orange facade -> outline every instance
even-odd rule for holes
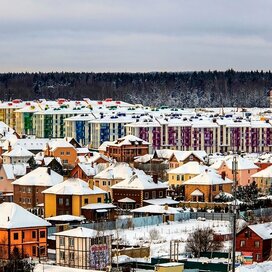
[[[58,147],[53,150],[46,149],[45,154],[45,156],[56,157],[54,158],[59,157],[64,165],[66,165],[75,166],[77,158],[77,152],[75,148],[73,147]]]
[[[9,259],[11,256],[15,248],[17,248],[21,254],[25,257],[43,257],[47,256],[47,231],[46,227],[34,227],[30,228],[5,229],[0,229],[0,259]]]

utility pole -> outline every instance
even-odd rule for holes
[[[235,154],[232,162],[233,180],[233,194],[234,198],[233,213],[233,235],[232,254],[232,272],[235,272],[236,254],[236,228],[237,210],[237,198],[236,194],[237,182],[237,157]]]

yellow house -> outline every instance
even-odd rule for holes
[[[44,208],[45,218],[60,215],[67,214],[77,216],[81,216],[81,207],[88,204],[99,203],[104,203],[105,196],[106,192],[99,188],[95,186],[94,187],[92,182],[88,183],[78,178],[71,178],[64,181],[43,191],[44,195]]]
[[[252,175],[251,176],[251,182],[255,181],[258,188],[259,189],[264,193],[269,193],[271,189],[272,185],[272,166],[270,166]]]
[[[184,182],[185,198],[186,201],[201,202],[213,202],[215,198],[219,193],[223,192],[227,193],[231,193],[232,189],[232,185],[233,181],[227,178],[223,178],[218,174],[210,170],[203,173],[189,180]]]
[[[180,186],[181,185],[186,181],[204,172],[209,169],[208,167],[203,165],[196,161],[192,161],[182,165],[177,168],[171,169],[168,172],[168,182],[169,186],[174,187]]]

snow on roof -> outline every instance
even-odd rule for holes
[[[174,152],[173,150],[167,149],[158,149],[160,150],[155,150],[155,152],[153,156],[153,157],[156,156],[159,158],[166,159],[168,159],[168,161]]]
[[[116,208],[116,206],[110,203],[95,203],[91,204],[88,204],[80,208],[83,209],[95,210],[104,209],[109,209]]]
[[[107,162],[111,161],[110,160],[108,157],[103,154],[96,152],[91,152],[92,155],[88,156],[89,155],[79,156],[78,157],[78,161],[84,163],[94,163],[101,158]]]
[[[272,176],[272,165],[252,175],[251,174],[251,178],[271,178]]]
[[[106,152],[106,148],[114,142],[109,141],[105,141],[99,146],[98,150],[101,151],[102,151]]]
[[[179,168],[170,169],[168,172],[168,174],[177,174],[181,175],[188,174],[193,174],[197,175],[204,172],[205,171],[209,169],[214,171],[214,169],[212,169],[207,166],[200,164],[196,161],[192,161],[177,167]]]
[[[94,186],[93,185],[93,189],[90,188],[88,183],[78,178],[70,178],[61,183],[55,185],[43,191],[43,193],[49,194],[62,195],[88,195],[101,194],[105,194],[106,192],[98,187]]]
[[[28,137],[30,138],[15,139],[10,143],[12,147],[19,146],[23,147],[28,150],[43,150],[49,140],[49,139],[42,138],[38,138]],[[9,141],[6,141],[3,148],[6,150],[8,149]]]
[[[34,186],[43,186],[48,187],[53,186],[62,182],[63,182],[63,176],[60,175],[54,171],[45,167],[39,167],[34,170],[16,180],[11,184],[15,185]]]
[[[204,161],[204,157],[208,156],[206,155],[208,154],[204,151],[174,151],[173,154],[173,156],[175,156],[177,160],[177,161],[181,162],[188,158],[191,155],[193,155],[199,159],[199,160]]]
[[[130,198],[126,197],[125,198],[119,199],[118,202],[121,203],[135,203],[136,201]]]
[[[272,239],[272,222],[267,223],[253,225],[249,225],[248,227],[259,236],[264,240],[271,239]]]
[[[86,154],[90,153],[89,149],[85,147],[80,147],[82,148],[76,148],[77,153],[79,154],[83,153]]]
[[[93,229],[81,227],[77,227],[77,228],[72,229],[60,232],[55,233],[54,235],[57,236],[62,236],[75,237],[88,238],[95,237],[99,236],[99,232]]]
[[[134,162],[139,163],[146,163],[150,161],[153,157],[153,155],[147,154],[145,155],[136,157],[136,160],[135,158]]]
[[[238,172],[240,170],[257,169],[259,168],[258,166],[254,164],[254,162],[250,159],[245,158],[241,156],[237,156],[237,168]],[[220,168],[223,163],[225,164],[227,168],[232,169],[234,157],[233,155],[230,155],[223,158],[218,159],[211,167],[215,169],[216,169]]]
[[[65,215],[59,215],[57,216],[56,216],[45,218],[46,220],[51,221],[62,221],[66,222],[73,221],[82,221],[86,219],[85,217],[81,216]]]
[[[110,143],[109,146],[116,146],[120,147],[126,145],[141,145],[139,144],[146,145],[150,145],[150,143],[139,138],[133,135],[127,135],[123,137],[118,139],[114,142]]]
[[[203,196],[203,193],[199,190],[197,189],[195,190],[189,195],[194,196]]]
[[[10,202],[5,202],[1,204],[0,205],[0,228],[9,229],[19,228],[40,227],[46,227],[52,225],[43,219],[29,212],[20,206],[14,203]]]
[[[97,167],[93,166],[89,163],[78,163],[78,165],[82,170],[85,174],[85,175],[89,177],[92,176],[93,176],[97,173],[96,168]]]
[[[2,156],[11,157],[31,157],[35,155],[33,153],[29,151],[25,148],[21,146],[16,145],[10,152],[6,151],[6,152],[2,154]]]
[[[119,163],[116,163],[111,165],[96,175],[95,175],[94,179],[125,179],[132,176],[133,170],[129,165],[129,164],[122,162]]]
[[[233,181],[227,178],[224,179],[218,174],[213,171],[206,171],[188,180],[183,183],[185,185],[196,185],[194,184],[201,185],[209,185],[226,184],[233,183]]]
[[[55,140],[51,140],[47,143],[50,149],[51,150],[53,151],[58,148],[73,148],[75,149],[73,145],[64,139],[53,139]]]
[[[43,160],[45,166],[47,166],[55,159],[61,166],[62,164],[61,159],[58,157],[44,157]]]
[[[13,180],[18,176],[22,176],[26,174],[26,169],[28,165],[29,164],[23,163],[19,163],[21,164],[2,164],[3,169],[7,177],[7,179]]]
[[[152,205],[166,205],[164,204],[173,205],[178,204],[179,202],[167,197],[168,198],[158,198],[154,199],[144,200],[144,202]]]
[[[148,205],[146,206],[131,210],[131,212],[138,213],[146,213],[163,214],[176,214],[180,213],[179,209],[171,207],[158,205]]]
[[[134,169],[134,173],[129,177],[110,187],[113,189],[123,189],[140,190],[151,189],[168,188],[168,184],[167,183],[163,183],[159,181],[156,183],[154,182],[152,177],[149,175],[145,174],[143,170]]]

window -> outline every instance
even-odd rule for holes
[[[58,203],[59,205],[63,205],[63,198],[59,198],[58,201]]]
[[[66,155],[70,155],[70,152],[66,152]]]
[[[178,174],[177,176],[177,181],[181,180],[180,179],[180,176]]]
[[[101,197],[100,197],[98,198],[97,199],[97,203],[101,203]]]
[[[64,251],[60,251],[60,258],[61,260],[65,260],[65,252]]]
[[[68,206],[70,205],[70,201],[69,198],[66,198],[65,201],[65,205]]]
[[[244,247],[246,243],[246,241],[245,240],[241,240],[240,243],[240,247]]]
[[[13,236],[13,237],[14,240],[18,240],[19,238],[19,237],[18,233],[14,233]]]
[[[32,189],[31,187],[28,187],[27,190],[28,193],[31,193]]]
[[[88,198],[85,198],[84,200],[84,204],[88,204]]]
[[[152,191],[152,199],[156,199],[156,191]]]
[[[260,242],[259,241],[255,241],[254,243],[254,247],[257,248],[261,247],[260,246]]]
[[[111,186],[111,181],[108,181],[108,186]]]
[[[67,164],[68,162],[68,160],[62,160],[64,161],[62,162]]]
[[[36,231],[32,231],[32,238],[35,239],[36,237]]]
[[[163,191],[159,191],[159,197],[162,198],[163,196]]]
[[[74,261],[74,252],[70,252],[69,255],[70,261]]]
[[[212,191],[216,191],[216,185],[212,185]]]
[[[40,238],[45,238],[45,231],[40,231]]]
[[[245,237],[247,238],[251,237],[251,232],[249,230],[245,232]]]
[[[149,199],[149,192],[145,192],[145,199]]]
[[[32,255],[35,256],[36,256],[36,246],[32,246]]]
[[[65,242],[64,244],[64,237],[60,237],[59,240],[59,244],[60,246],[64,246]]]
[[[105,181],[103,181],[103,186],[106,186],[107,184],[107,182]]]
[[[60,155],[64,155],[64,154],[63,150],[61,153],[60,151]]]
[[[256,254],[256,259],[257,261],[261,260],[261,254]]]
[[[219,190],[222,191],[223,191],[223,185],[221,184],[219,184]]]
[[[73,247],[74,245],[74,238],[69,238],[69,247]]]

